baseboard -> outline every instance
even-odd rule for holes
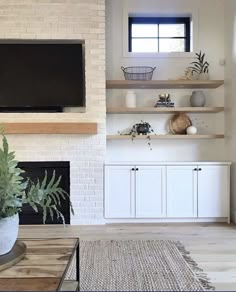
[[[105,223],[107,224],[112,223],[212,223],[218,223],[216,222],[220,223],[224,222],[225,223],[229,223],[228,220],[228,218],[172,218],[148,219],[133,219],[127,218],[125,219],[106,219]]]

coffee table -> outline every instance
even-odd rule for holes
[[[72,263],[72,261],[76,261],[75,266],[76,267],[74,283],[76,283],[76,290],[78,290],[79,276],[79,239],[75,238],[60,238],[56,239],[21,239],[27,246],[26,256],[17,264],[7,269],[0,272],[0,291],[63,291],[63,289],[68,290],[65,285],[66,281],[66,277],[68,270]]]

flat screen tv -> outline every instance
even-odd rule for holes
[[[0,111],[61,111],[65,107],[85,107],[85,79],[84,56],[84,41],[71,41],[67,42],[63,41],[18,41],[0,42]]]

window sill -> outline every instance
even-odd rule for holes
[[[191,58],[195,57],[195,56],[194,52],[180,52],[162,53],[141,53],[125,52],[124,55],[124,57],[129,58]]]

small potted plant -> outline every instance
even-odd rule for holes
[[[206,60],[205,62],[205,52],[203,55],[201,51],[199,52],[201,53],[196,53],[196,61],[190,63],[193,65],[188,68],[191,70],[192,76],[196,76],[196,79],[202,80],[206,80],[209,79],[209,64]]]
[[[152,150],[151,143],[151,135],[155,135],[152,126],[147,122],[141,120],[141,122],[135,124],[128,132],[125,133],[117,132],[121,135],[130,135],[133,142],[135,137],[140,135],[147,136],[145,137],[149,140],[148,143],[150,150]]]
[[[45,223],[48,215],[53,219],[53,217],[62,218],[63,223],[65,224],[63,215],[58,208],[61,204],[61,200],[64,200],[68,195],[59,185],[61,178],[62,177],[56,178],[55,170],[51,178],[47,178],[47,174],[45,171],[45,177],[41,183],[38,179],[37,183],[33,183],[30,179],[24,179],[22,176],[23,170],[18,167],[18,161],[15,160],[15,152],[10,152],[7,140],[4,134],[2,134],[2,148],[0,148],[0,256],[9,252],[14,245],[18,235],[19,223],[19,212],[21,212],[23,204],[29,203],[36,213],[38,211],[38,207],[41,207],[43,211],[43,223]],[[70,204],[72,213],[73,215],[73,209],[71,203]]]

